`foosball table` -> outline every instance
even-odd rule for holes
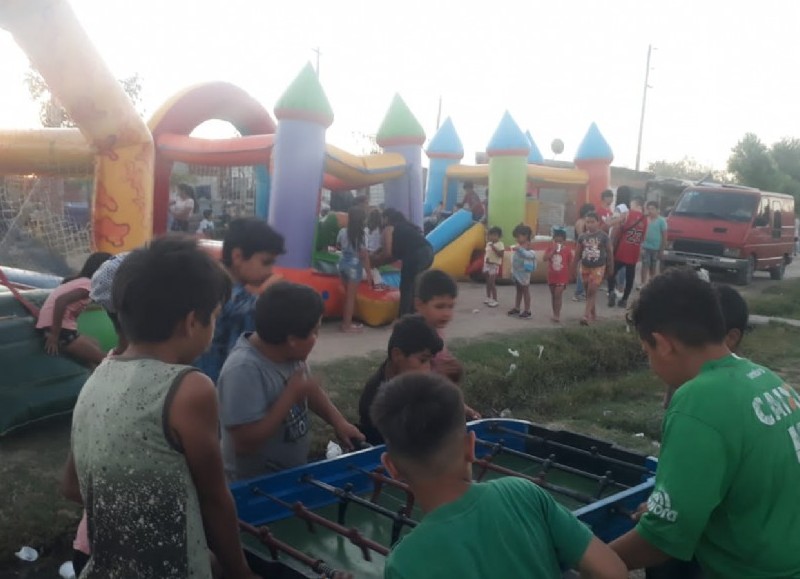
[[[413,494],[403,482],[393,479],[381,466],[380,457],[384,449],[381,445],[320,462],[235,484],[231,486],[241,523],[244,548],[254,571],[265,576],[286,579],[333,577],[336,571],[348,572],[359,578],[383,577],[385,559],[391,548],[403,535],[413,529],[422,518]],[[632,528],[631,513],[647,499],[653,487],[656,463],[654,458],[628,451],[598,439],[565,431],[552,430],[523,421],[507,419],[486,419],[470,423],[468,428],[476,434],[476,460],[473,466],[473,477],[477,482],[508,476],[525,478],[547,490],[555,500],[570,510],[602,540],[611,541]]]

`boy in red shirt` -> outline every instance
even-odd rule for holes
[[[612,235],[612,244],[614,248],[614,275],[608,278],[608,287],[609,293],[608,306],[613,307],[617,305],[622,308],[626,308],[628,299],[632,290],[635,280],[636,265],[639,261],[642,244],[645,238],[648,225],[648,220],[642,211],[644,201],[641,197],[637,197],[632,200],[630,209],[623,223],[613,228]],[[616,304],[616,276],[624,267],[625,273],[625,286],[622,299]]]
[[[563,294],[569,282],[570,270],[574,256],[572,249],[566,246],[567,231],[561,227],[553,229],[553,241],[546,251],[543,260],[548,263],[548,283],[550,288],[553,313],[551,320],[555,323],[559,323],[563,300]]]
[[[597,214],[603,231],[608,232],[609,230],[608,220],[613,216],[613,209],[612,207],[614,199],[614,192],[608,188],[601,193],[601,204],[595,211]]]

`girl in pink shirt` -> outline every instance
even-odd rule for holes
[[[47,353],[54,356],[62,352],[91,367],[98,365],[105,356],[94,341],[77,333],[77,319],[90,302],[91,277],[104,262],[111,258],[111,254],[98,252],[91,255],[87,260],[78,275],[64,280],[47,298],[39,313],[36,327],[44,337],[44,346]]]

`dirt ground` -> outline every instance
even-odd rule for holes
[[[533,319],[525,320],[508,317],[505,313],[513,307],[514,289],[511,285],[498,287],[500,306],[496,308],[489,308],[483,304],[485,293],[484,284],[465,282],[459,284],[459,292],[454,319],[446,330],[447,340],[476,338],[489,334],[500,334],[529,327],[557,327],[550,320],[552,310],[549,289],[545,284],[531,285]],[[384,349],[391,332],[391,326],[379,328],[366,328],[361,334],[341,334],[337,322],[323,324],[320,337],[311,356],[311,362],[327,362],[346,357],[363,355]],[[576,286],[572,285],[565,291],[561,326],[577,326],[584,311],[585,303],[571,301]],[[625,311],[619,308],[608,308],[606,303],[607,295],[602,289],[597,301],[599,321],[616,319],[623,320]],[[756,293],[764,290],[767,286],[779,283],[771,280],[766,272],[757,272],[750,287],[736,287],[745,294]],[[800,266],[796,263],[786,269],[786,278],[800,278]],[[631,302],[638,292],[634,291],[631,297]],[[731,281],[720,277],[718,281]]]

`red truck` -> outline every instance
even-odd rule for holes
[[[791,263],[795,244],[795,219],[794,198],[789,195],[767,192],[752,188],[729,185],[691,185],[684,190],[668,217],[668,241],[663,260],[664,267],[679,265],[701,267],[710,271],[735,273],[738,284],[749,285],[755,271],[769,271],[772,279],[779,280],[783,278],[786,266]]]

